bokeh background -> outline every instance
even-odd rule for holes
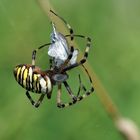
[[[78,139],[83,140],[93,140],[91,139],[101,140],[105,139],[112,140],[123,140],[123,138],[116,129],[112,121],[107,114],[95,93],[83,101],[69,108],[63,109],[58,109],[56,106],[56,88],[54,89],[52,99],[50,100],[45,99],[38,110],[32,106],[24,94],[26,91],[17,84],[13,76],[13,70],[14,66],[20,63],[31,63],[31,54],[32,50],[45,43],[49,42],[50,40],[51,25],[48,17],[44,14],[39,6],[37,1],[33,0],[26,0],[22,1],[16,0],[0,0],[0,139],[3,140],[53,140],[57,139],[66,140],[74,140]],[[140,87],[140,16],[140,0],[110,0],[106,1],[92,0],[85,0],[81,1],[71,0],[51,0],[51,3],[57,12],[68,21],[76,33],[90,36],[93,40],[93,48],[91,48],[89,58],[89,63],[96,73],[111,97],[123,115],[131,119],[140,127],[140,93],[139,95]],[[44,49],[38,54],[37,63],[42,69],[48,68],[47,50]],[[72,81],[70,81],[70,85],[74,88],[79,87]],[[77,70],[73,70],[70,77],[77,75]],[[84,44],[79,41],[80,45],[80,49],[84,49]],[[62,94],[66,95],[65,90]],[[80,72],[82,77],[82,72]]]

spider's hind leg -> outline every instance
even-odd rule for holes
[[[30,101],[33,106],[37,108],[38,106],[39,108],[40,104],[44,98],[45,94],[41,94],[39,99],[35,102],[30,95],[28,91],[26,91],[26,95]]]

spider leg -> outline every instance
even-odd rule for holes
[[[81,35],[74,35],[75,37],[79,37],[85,39],[86,39],[87,43],[86,44],[86,48],[84,54],[84,56],[80,61],[73,64],[64,68],[63,70],[64,72],[71,69],[83,64],[86,62],[88,55],[89,49],[91,45],[91,39],[88,37]],[[71,35],[67,35],[64,37],[68,37]]]
[[[63,108],[69,106],[69,103],[62,103],[61,100],[61,84],[58,85],[57,99],[57,107],[59,108]]]
[[[26,91],[26,95],[30,101],[33,106],[37,108],[38,106],[39,108],[40,104],[42,101],[45,95],[46,94],[41,94],[39,99],[35,102],[30,95],[28,91]]]
[[[44,47],[51,45],[51,43],[47,43],[49,44],[45,44],[41,46],[34,50],[33,49],[32,56],[32,65],[35,66],[35,62],[36,56],[37,51],[43,48]]]
[[[62,82],[64,83],[64,85],[66,88],[73,101],[76,102],[77,100],[77,98],[73,93],[70,87],[66,81]]]
[[[72,99],[72,102],[65,103],[61,103],[60,97],[61,95],[61,88],[58,88],[58,94],[57,98],[58,96],[57,101],[57,107],[62,108],[75,104],[77,101],[77,97],[73,95],[73,94],[67,82],[65,82],[67,81],[63,82],[65,87],[66,87],[67,90]]]
[[[85,93],[87,91],[86,87],[82,84],[80,74],[79,75],[79,89],[77,93],[77,96],[75,97],[79,97],[81,89],[84,90]]]
[[[68,29],[69,29],[69,31],[71,39],[72,41],[74,39],[74,35],[73,30],[70,25],[65,21],[67,20],[65,20],[54,12],[55,11],[50,10],[51,14],[52,13],[63,21]]]
[[[87,74],[91,85],[91,88],[87,91],[85,87],[83,85],[83,89],[85,92],[86,93],[78,97],[78,101],[79,101],[90,95],[94,90],[93,85],[92,87],[93,83],[91,77],[89,74],[88,70],[86,69],[84,65],[82,65],[82,66]]]
[[[67,67],[67,65],[70,61],[73,55],[74,49],[74,47],[72,45],[70,48],[70,54],[69,54],[67,59],[66,60],[62,65],[61,68],[62,71],[66,65]]]
[[[83,100],[85,98],[91,94],[94,90],[93,86],[92,85],[93,84],[92,81],[92,80],[87,69],[86,69],[84,65],[82,65],[82,66],[86,72],[88,76],[90,83],[91,83],[91,88],[87,91],[84,85],[83,84],[82,86],[81,79],[79,76],[80,85],[81,83],[82,87],[82,88],[85,92],[83,95],[79,96],[80,92],[80,89],[81,87],[79,87],[79,90],[76,97],[76,100],[74,100],[71,102],[70,102],[63,104],[62,103],[58,105],[60,106],[57,107],[62,108],[73,105],[79,101]],[[68,87],[66,86],[67,91],[68,89],[69,94],[72,94],[71,90],[69,86]],[[67,85],[66,83],[65,85]]]
[[[57,107],[62,106],[61,101],[61,84],[58,85],[57,100]]]

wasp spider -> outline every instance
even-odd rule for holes
[[[58,88],[57,99],[57,107],[62,108],[72,105],[83,99],[89,95],[94,91],[94,89],[92,85],[92,80],[87,70],[84,66],[83,64],[85,63],[88,56],[89,49],[91,45],[91,39],[88,37],[81,35],[75,35],[70,25],[61,17],[55,13],[51,10],[49,11],[54,14],[56,16],[61,20],[62,20],[68,29],[70,34],[66,35],[61,34],[61,33],[56,30],[54,23],[52,23],[53,31],[51,35],[51,43],[45,44],[41,46],[37,49],[33,50],[32,57],[32,64],[21,64],[16,66],[14,70],[14,75],[16,80],[22,87],[26,89],[26,94],[32,105],[38,108],[40,104],[46,95],[49,100],[51,97],[52,91],[55,84]],[[80,74],[79,77],[79,89],[77,95],[74,95],[68,83],[67,84],[67,80],[69,76],[66,72],[78,66],[82,66],[86,72],[88,77],[91,84],[91,87],[88,91],[84,86],[81,81]],[[50,69],[43,71],[38,67],[35,64],[36,55],[37,51],[41,49],[49,45],[48,54],[50,57]],[[83,58],[79,61],[77,63],[78,50],[73,47],[68,45],[67,40],[68,36],[72,42],[73,41],[75,37],[82,38],[86,40],[86,46]],[[61,102],[61,88],[62,84],[63,84],[71,98],[71,102],[65,103]],[[29,92],[29,91],[40,94],[39,100],[35,101],[33,100]],[[83,95],[79,95],[81,90],[85,92]]]

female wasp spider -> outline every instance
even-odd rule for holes
[[[83,64],[85,63],[88,56],[89,49],[91,45],[91,39],[88,37],[81,35],[75,35],[72,28],[71,27],[64,19],[55,13],[51,10],[49,11],[54,14],[56,16],[61,20],[62,20],[68,29],[70,34],[66,35],[64,35],[56,31],[56,29],[54,23],[52,23],[53,29],[53,31],[51,35],[51,43],[45,44],[41,46],[37,49],[33,50],[32,55],[32,64],[21,64],[16,66],[14,70],[14,75],[16,80],[22,87],[26,89],[26,95],[34,107],[39,107],[40,104],[46,95],[48,99],[50,99],[52,94],[53,86],[57,85],[58,87],[57,100],[57,107],[62,108],[72,105],[83,99],[89,95],[94,91],[94,89],[92,85],[92,80],[87,70],[84,66]],[[81,81],[80,74],[79,77],[79,89],[77,95],[75,96],[72,91],[68,83],[67,84],[67,80],[69,76],[66,72],[76,67],[80,66],[81,65],[83,67],[87,74],[89,78],[89,80],[91,84],[91,87],[88,91],[84,86]],[[47,46],[49,46],[48,54],[50,57],[50,69],[48,70],[43,71],[38,67],[35,64],[35,60],[37,51]],[[84,55],[82,59],[78,62],[77,61],[78,50],[74,49],[75,48],[72,46],[68,46],[66,38],[70,37],[71,42],[76,37],[82,38],[86,40],[86,47]],[[72,100],[73,101],[71,101],[67,103],[62,103],[61,100],[61,88],[62,84],[64,85],[66,89]],[[40,94],[39,100],[35,101],[34,101],[29,93],[29,91]],[[82,89],[85,93],[82,95],[79,94]]]

